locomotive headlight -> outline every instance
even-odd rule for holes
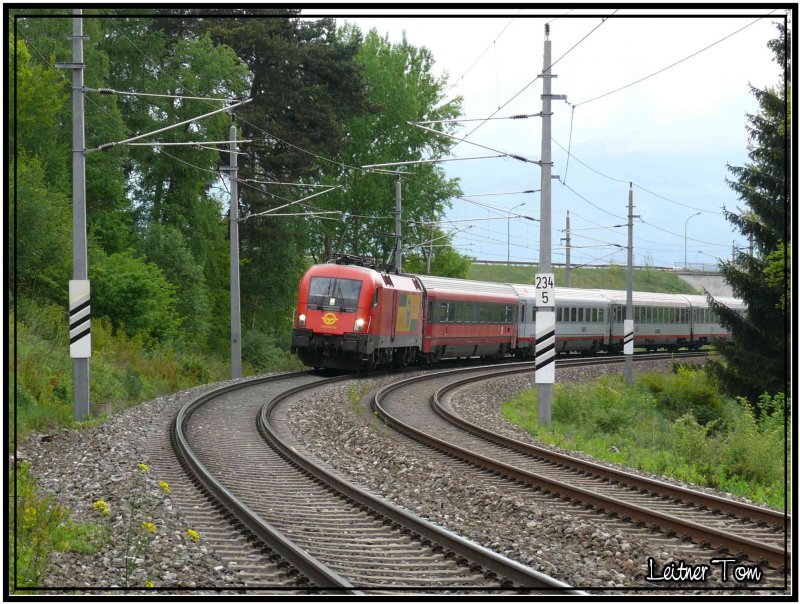
[[[306,315],[304,314],[299,314],[298,319],[298,325],[301,326],[305,326],[306,324]]]
[[[362,331],[363,328],[365,324],[365,322],[363,318],[359,318],[355,320],[354,331],[357,332]]]

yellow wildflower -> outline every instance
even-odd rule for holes
[[[171,491],[169,484],[165,481],[159,481],[159,485],[164,492],[166,493],[170,493]]]
[[[23,526],[27,528],[33,526],[35,522],[37,515],[37,511],[36,507],[32,506],[28,506],[24,508],[23,519]]]
[[[188,529],[186,532],[189,537],[196,543],[198,542],[200,538],[200,533],[192,529]]]
[[[151,533],[155,533],[156,531],[156,526],[154,523],[148,522],[142,522],[141,527],[144,530]]]
[[[109,514],[109,506],[104,500],[98,500],[93,503],[93,508],[104,516]]]
[[[147,465],[142,463],[139,463],[137,467],[142,471],[144,472],[148,472],[150,469],[151,468]]]
[[[154,583],[148,579],[148,580],[145,581],[145,588],[152,588],[154,587]]]

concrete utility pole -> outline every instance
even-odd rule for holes
[[[238,157],[237,130],[234,122],[230,129],[230,160],[229,164],[230,186],[230,271],[231,289],[230,293],[231,313],[231,370],[233,379],[241,378],[241,330],[240,307],[239,250],[238,201]]]
[[[401,180],[399,177],[396,182],[396,198],[395,221],[396,249],[395,247],[395,267],[398,272],[402,272],[402,250],[401,227],[401,212],[402,208],[401,195]]]
[[[553,98],[551,90],[551,43],[549,39],[549,24],[545,24],[545,35],[542,79],[543,83],[542,104],[542,133],[540,165],[541,169],[540,244],[538,274],[546,277],[542,280],[536,278],[537,298],[537,321],[535,349],[535,381],[537,385],[538,405],[538,422],[545,426],[551,426],[555,355],[555,315],[554,288],[543,282],[552,274],[551,257],[551,171],[552,167],[551,152],[551,102]],[[539,294],[545,290],[547,294]]]
[[[565,286],[570,288],[571,284],[571,259],[570,254],[571,250],[570,235],[570,222],[569,211],[567,211],[566,218],[566,235],[565,239],[566,247],[565,272]]]
[[[90,408],[89,385],[89,358],[91,354],[90,317],[90,289],[88,277],[86,222],[85,150],[84,103],[84,74],[82,9],[73,9],[72,35],[67,38],[72,40],[72,63],[57,66],[72,69],[72,110],[73,132],[72,141],[73,237],[73,279],[69,284],[70,355],[73,359],[73,395],[75,420],[82,421],[89,415]]]
[[[628,234],[627,257],[627,285],[626,312],[624,321],[623,340],[625,359],[625,374],[626,384],[630,386],[633,382],[632,364],[634,332],[632,292],[633,287],[633,198],[632,183],[630,183],[628,207]]]

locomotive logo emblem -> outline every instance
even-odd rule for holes
[[[329,312],[321,317],[324,324],[329,327],[334,325],[338,321],[338,317],[332,312]]]

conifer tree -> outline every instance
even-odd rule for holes
[[[732,331],[732,341],[719,347],[722,360],[711,363],[711,369],[721,380],[724,387],[733,394],[744,396],[753,402],[764,392],[775,393],[786,392],[789,360],[789,277],[788,268],[791,249],[788,226],[790,191],[788,176],[790,117],[790,36],[785,25],[779,25],[780,36],[768,43],[782,72],[781,81],[773,87],[751,89],[759,104],[758,112],[747,117],[749,162],[742,166],[727,166],[733,178],[727,181],[745,206],[736,212],[725,210],[725,216],[743,235],[751,240],[753,252],[739,251],[732,260],[721,264],[722,274],[737,296],[747,304],[747,314],[741,317],[709,296],[711,306],[721,318],[721,323]]]

